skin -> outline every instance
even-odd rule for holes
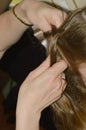
[[[47,31],[51,30],[51,25],[53,25],[57,27],[59,27],[63,22],[66,15],[65,14],[65,13],[50,6],[35,0],[25,0],[21,2],[19,2],[21,3],[17,5],[15,10],[18,15],[20,18],[25,20],[28,24],[32,24],[35,25],[35,26],[43,31]],[[7,49],[12,45],[21,37],[23,33],[23,32],[29,27],[25,25],[20,22],[13,14],[12,10],[10,10],[0,15],[0,37],[1,35],[0,40],[0,57],[2,57],[2,56]]]
[[[30,74],[25,80],[22,85],[19,92],[18,99],[16,114],[16,130],[29,130],[27,129],[35,130],[39,130],[39,122],[42,110],[60,98],[66,86],[66,83],[64,79],[65,77],[63,73],[63,72],[67,67],[66,63],[62,60],[55,64],[51,67],[50,68],[50,63],[49,56],[39,67],[32,72]],[[35,119],[34,117],[35,115]]]
[[[39,122],[41,114],[41,111],[55,101],[60,98],[62,93],[64,90],[66,86],[66,83],[64,79],[65,77],[63,73],[63,72],[67,67],[66,63],[62,60],[50,67],[50,58],[48,57],[39,67],[30,73],[22,84],[19,91],[17,106],[16,113],[16,130],[39,130]],[[43,31],[43,32],[51,30],[51,25],[53,25],[57,27],[58,28],[63,22],[66,16],[67,15],[63,12],[43,3],[39,2],[35,0],[23,0],[21,3],[16,6],[15,10],[16,12],[20,18],[25,20],[28,24],[32,24]],[[4,52],[20,38],[24,32],[28,27],[20,22],[13,14],[12,10],[10,10],[0,15],[0,58],[3,56]]]

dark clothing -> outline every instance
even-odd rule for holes
[[[13,89],[12,89],[4,103],[5,109],[5,110],[7,113],[14,110],[14,114],[15,114],[17,99],[19,88],[22,83],[26,77],[30,72],[36,68],[45,60],[46,56],[46,52],[45,48],[36,37],[34,37],[33,31],[30,27],[24,34],[20,40],[19,40],[17,44],[13,45],[4,55],[0,62],[0,67],[4,70],[8,72],[13,80],[16,81],[17,85],[18,86],[13,87]],[[56,130],[54,125],[53,122],[52,117],[49,106],[47,109],[46,109],[42,112],[42,116],[40,122],[41,126],[48,130]],[[12,123],[12,118],[11,121]],[[15,119],[15,116],[14,117]]]

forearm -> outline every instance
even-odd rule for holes
[[[34,117],[34,119],[31,118],[33,117],[29,118],[25,118],[25,120],[23,119],[24,120],[20,119],[21,120],[17,123],[16,124],[16,130],[39,130],[39,121],[38,117],[37,117],[33,115]]]
[[[1,15],[0,16],[0,58],[4,52],[13,44],[20,38],[23,33],[23,32],[29,27],[25,25],[20,22],[13,14],[12,10],[10,10],[6,12]]]
[[[30,107],[26,108],[25,106],[25,109],[23,105],[22,110],[23,111],[20,110],[17,112],[16,117],[16,130],[39,130],[40,113],[39,115],[39,113],[35,111],[35,107],[33,106],[32,110],[31,108],[31,104]]]
[[[0,16],[0,30],[1,28],[0,33],[0,56],[1,58],[3,54],[7,49],[8,48],[18,40],[26,29],[29,27],[25,25],[16,18],[21,18],[24,22],[29,24],[29,25],[33,24],[34,25],[38,28],[44,32],[49,31],[53,30],[52,29],[52,25],[56,26],[57,28],[60,27],[64,20],[66,16],[65,12],[62,11],[58,9],[52,7],[44,3],[40,2],[37,1],[39,0],[24,0],[18,4],[15,9],[16,13],[19,17],[15,18],[17,17],[13,14],[12,9],[10,12],[10,10],[1,15]]]

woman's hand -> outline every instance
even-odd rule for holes
[[[22,130],[24,129],[24,126],[28,128],[24,130],[28,130],[30,128],[31,130],[38,130],[39,128],[39,121],[41,113],[42,110],[51,104],[55,101],[59,99],[66,86],[65,77],[63,73],[63,72],[67,67],[66,63],[62,60],[50,67],[50,61],[49,56],[40,66],[29,74],[21,86],[20,89],[18,97],[17,110],[16,109],[17,117],[17,129],[20,130],[22,127]],[[37,126],[37,129],[36,128]]]
[[[57,27],[57,28],[62,25],[62,22],[63,24],[65,17],[66,19],[66,13],[60,10],[50,6],[49,5],[39,1],[35,0],[23,0],[25,1],[21,2],[22,3],[18,5],[19,7],[18,9],[17,7],[17,12],[18,10],[20,15],[20,12],[22,16],[26,19],[29,24],[33,24],[34,25],[40,29],[45,32],[46,31],[50,31],[51,29],[51,25],[53,25]]]
[[[40,29],[44,32],[52,30],[51,29],[51,25],[53,25],[57,27],[57,28],[63,23],[66,16],[66,13],[60,10],[50,6],[42,2],[40,2],[36,0],[24,0],[18,4],[15,8],[15,11],[17,15],[21,20],[22,18],[22,21],[26,22],[26,23],[35,25],[36,27]],[[0,39],[0,58],[1,58],[7,49],[15,43],[16,43],[17,40],[21,37],[24,32],[24,31],[29,27],[25,25],[16,18],[12,11],[13,10],[8,10],[10,11],[6,11],[4,14],[0,15],[0,29],[1,27],[0,36],[1,36]],[[7,31],[8,30],[10,31]],[[13,33],[14,32],[16,33]]]

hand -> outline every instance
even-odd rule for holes
[[[35,111],[39,111],[40,112],[45,108],[55,101],[59,99],[61,95],[64,90],[66,85],[65,80],[62,79],[65,78],[63,72],[67,67],[66,63],[62,60],[59,62],[55,64],[51,67],[50,66],[50,60],[48,56],[47,60],[46,60],[36,69],[30,73],[23,83],[20,88],[20,90],[18,98],[18,106],[17,106],[20,112],[22,108],[27,109],[32,106],[32,109],[33,107]]]
[[[64,90],[66,86],[66,83],[64,79],[65,77],[63,73],[63,72],[67,67],[66,63],[63,60],[55,64],[51,67],[50,66],[50,60],[48,57],[40,66],[29,74],[21,86],[20,89],[18,97],[17,109],[16,112],[16,130],[27,130],[29,129],[34,130],[39,130],[39,122],[41,114],[41,111],[52,103],[60,98],[62,93]]]
[[[48,5],[49,4],[46,4],[42,2],[40,2],[36,0],[23,0],[25,1],[21,2],[20,6],[21,10],[22,13],[25,18],[29,23],[34,25],[40,29],[45,32],[46,31],[50,31],[51,29],[51,25],[53,25],[57,27],[58,29],[59,25],[60,27],[66,17],[66,13],[60,10]],[[23,9],[23,13],[22,11]]]

